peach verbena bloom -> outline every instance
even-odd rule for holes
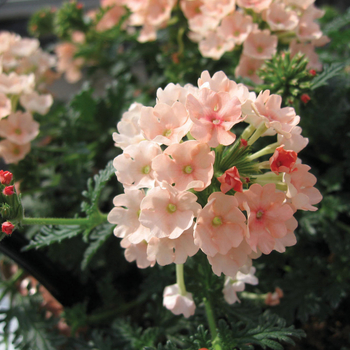
[[[125,193],[115,197],[114,206],[107,219],[115,226],[114,234],[121,239],[127,261],[135,261],[138,267],[143,268],[155,265],[183,264],[200,250],[206,255],[215,275],[223,274],[232,278],[226,287],[227,300],[236,300],[235,292],[242,288],[241,284],[235,288],[237,273],[251,266],[253,260],[274,250],[283,253],[286,248],[297,243],[294,232],[297,227],[297,221],[293,215],[298,210],[316,210],[315,205],[323,198],[315,186],[316,178],[309,172],[310,168],[298,159],[298,152],[306,146],[308,140],[301,135],[301,128],[297,125],[300,119],[292,108],[283,108],[279,96],[263,90],[257,97],[244,86],[229,79],[224,72],[217,72],[212,76],[207,72],[202,72],[197,86],[187,85],[183,87],[172,84],[157,91],[158,98],[155,106],[149,107],[134,104],[124,115],[113,138],[124,151],[113,160],[118,180],[123,184]],[[164,304],[175,313],[192,314],[192,302],[174,289],[171,301]],[[262,149],[255,149],[255,142],[261,136],[272,143]],[[241,135],[236,135],[235,124],[240,124]]]

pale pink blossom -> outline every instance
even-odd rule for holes
[[[72,41],[77,44],[81,44],[85,43],[86,37],[85,33],[81,31],[73,31],[72,35],[71,36]]]
[[[195,91],[196,89],[195,87],[189,84],[185,85],[185,87],[183,87],[178,84],[169,83],[164,89],[160,88],[158,88],[156,93],[157,97],[157,104],[159,103],[163,103],[168,105],[171,106],[176,102],[180,102],[181,104],[185,105],[187,96],[190,91]]]
[[[152,168],[155,172],[154,176],[159,182],[166,181],[180,191],[188,190],[193,187],[196,191],[200,191],[209,186],[213,175],[213,165],[215,158],[215,154],[207,144],[192,140],[183,143],[170,145],[162,154],[157,156],[152,162]]]
[[[275,243],[274,250],[279,251],[277,252],[283,253],[286,251],[286,247],[294,246],[297,242],[296,237],[294,233],[298,225],[298,221],[293,217],[286,221],[287,233],[284,237],[275,239]]]
[[[243,77],[248,78],[253,82],[256,84],[260,84],[263,82],[262,81],[256,73],[259,68],[263,65],[264,61],[264,60],[260,59],[256,59],[242,54],[238,65],[235,70],[235,75]]]
[[[269,7],[272,1],[273,0],[237,0],[237,4],[241,7],[249,9],[252,9],[253,11],[258,13],[265,9]]]
[[[172,263],[179,264],[184,264],[188,257],[195,255],[199,249],[194,243],[193,238],[193,227],[191,227],[184,231],[178,238],[174,239],[153,237],[149,240],[147,248],[147,255],[149,260],[155,260],[159,265],[164,266]]]
[[[40,95],[36,92],[34,91],[28,94],[22,94],[20,97],[20,102],[27,112],[36,112],[42,115],[43,115],[47,114],[53,102],[53,100],[52,95],[48,94],[42,95]]]
[[[235,10],[235,0],[214,0],[216,1],[208,0],[204,0],[203,4],[200,8],[201,12],[205,15],[213,17],[219,20],[223,19],[225,17]]]
[[[233,278],[226,276],[225,281],[223,292],[225,301],[230,304],[234,304],[236,302],[240,302],[239,298],[238,298],[236,293],[244,291],[246,283],[253,285],[258,285],[258,277],[254,276],[256,269],[252,266],[246,271],[242,272],[238,271],[235,277]]]
[[[234,142],[237,137],[230,130],[234,125],[242,121],[241,114],[241,103],[237,97],[230,97],[230,94],[226,92],[221,92],[217,93],[207,88],[201,88],[196,97],[190,93],[187,98],[186,108],[189,112],[190,117],[194,124],[193,125],[190,132],[195,139],[202,142],[207,142],[210,147],[217,147],[219,144],[228,145]]]
[[[322,32],[318,23],[314,22],[316,19],[320,18],[324,15],[324,11],[317,8],[313,5],[310,5],[304,12],[300,18],[298,27],[296,31],[297,36],[299,40],[303,42],[305,41],[316,40],[322,38]]]
[[[24,145],[35,139],[39,132],[39,123],[35,121],[30,113],[24,113],[19,111],[11,114],[5,119],[0,120],[0,136],[1,136],[18,145]]]
[[[283,135],[288,138],[291,137],[291,133],[294,126],[298,124],[300,120],[300,117],[296,115],[294,108],[288,107],[281,108],[282,99],[280,95],[272,94],[270,96],[270,90],[264,90],[266,91],[261,91],[259,95],[256,100],[252,104],[254,113],[247,115],[245,121],[252,124],[257,128],[261,123],[265,123],[265,125],[269,130],[270,134],[276,132]]]
[[[119,133],[115,132],[112,135],[115,142],[115,146],[120,148],[124,150],[127,146],[138,143],[145,140],[139,125],[139,121],[141,114],[141,110],[143,105],[139,103],[134,103],[129,107],[128,111],[123,113],[121,120],[117,125],[117,128]]]
[[[283,290],[276,286],[274,294],[270,292],[266,294],[265,304],[271,306],[275,306],[280,304],[280,300],[283,296],[284,295]]]
[[[207,256],[208,260],[212,267],[213,272],[219,277],[222,273],[227,276],[234,278],[239,270],[241,268],[245,265],[251,265],[251,259],[249,255],[252,251],[248,244],[244,240],[237,248],[232,248],[224,255],[218,253],[213,257],[209,255]]]
[[[250,57],[257,59],[270,59],[277,51],[277,44],[278,40],[276,35],[271,35],[270,31],[266,29],[262,31],[261,30],[257,30],[250,32],[247,38],[243,44],[243,54]]]
[[[242,105],[249,99],[250,95],[248,88],[242,84],[238,84],[234,81],[229,79],[223,71],[217,72],[211,77],[208,71],[203,71],[198,81],[198,85],[200,89],[204,88],[208,88],[213,91],[218,92],[228,92],[231,97],[237,97],[240,101]],[[196,96],[196,91],[192,94]]]
[[[214,31],[215,31],[219,24],[219,19],[209,16],[208,16],[201,13],[196,16],[192,18],[191,17],[188,21],[189,28],[192,32],[189,33],[189,36],[192,41],[197,42],[206,37],[209,32]]]
[[[286,8],[285,4],[273,2],[270,7],[263,12],[263,19],[267,22],[269,26],[272,31],[290,31],[296,28],[299,22],[298,14],[294,11]]]
[[[110,29],[117,25],[121,18],[126,12],[123,6],[115,4],[113,7],[107,10],[99,21],[96,26],[96,30],[99,32],[105,31]]]
[[[300,8],[301,9],[305,10],[316,1],[314,0],[283,0],[286,5],[296,6]]]
[[[191,317],[190,316],[194,315],[195,311],[195,304],[192,297],[192,294],[186,291],[183,296],[180,289],[178,285],[174,284],[175,285],[168,286],[164,289],[163,296],[163,305],[174,314],[178,315],[182,314],[185,318]]]
[[[243,240],[245,233],[245,215],[239,210],[237,201],[233,196],[225,195],[220,192],[214,192],[209,196],[207,205],[201,210],[197,218],[194,234],[194,243],[200,247],[205,254],[212,257],[219,253],[223,255],[227,254],[231,248],[237,248]]]
[[[313,44],[299,43],[298,44],[296,40],[292,40],[291,44],[290,42],[290,46],[291,58],[292,56],[293,58],[296,53],[300,52],[303,54],[308,58],[309,62],[306,68],[309,69],[314,69],[317,71],[321,71],[322,69],[322,64],[319,59],[317,53],[315,52],[315,48]]]
[[[57,45],[55,50],[57,55],[58,60],[57,67],[58,72],[66,74],[65,75],[66,80],[70,83],[74,83],[80,80],[82,76],[81,69],[84,63],[84,58],[79,57],[78,59],[73,56],[77,53],[77,48],[75,44],[66,42],[64,42]]]
[[[278,134],[277,139],[279,144],[281,145],[283,144],[285,149],[294,151],[298,153],[303,149],[305,148],[309,141],[308,138],[306,138],[301,135],[302,129],[302,128],[298,126],[294,126],[290,132],[290,137],[288,138],[282,134]]]
[[[222,21],[220,25],[217,30],[219,35],[227,39],[232,39],[235,44],[239,45],[243,43],[247,38],[249,34],[255,27],[251,16],[242,14],[241,12],[235,11],[235,12],[225,17]]]
[[[18,75],[12,71],[9,75],[4,73],[0,74],[0,93],[7,94],[5,95],[11,94],[18,95],[22,93],[30,93],[34,89],[35,79],[34,74],[24,75]]]
[[[137,244],[132,244],[129,240],[129,236],[126,236],[121,242],[121,247],[125,248],[125,250],[124,255],[127,261],[130,262],[136,261],[136,264],[138,268],[142,268],[152,267],[155,265],[155,261],[152,261],[148,260],[147,253],[147,242],[143,241]]]
[[[9,98],[7,98],[5,94],[1,93],[0,94],[0,119],[1,119],[9,115],[11,112],[12,107],[11,106],[11,102]]]
[[[291,173],[289,174],[285,174],[284,180],[288,186],[287,197],[291,203],[292,206],[296,211],[297,209],[302,210],[315,211],[318,209],[314,205],[318,203],[322,200],[322,196],[319,190],[314,187],[317,181],[316,177],[313,174],[309,173],[310,167],[304,164],[296,164]]]
[[[206,34],[206,36],[200,40],[199,45],[199,50],[202,56],[211,58],[215,60],[220,59],[225,52],[233,51],[235,44],[232,39],[228,39],[220,35],[215,31],[211,31]]]
[[[135,244],[142,242],[143,240],[147,241],[149,238],[149,229],[145,227],[139,222],[140,208],[141,201],[145,196],[144,190],[125,189],[125,193],[119,195],[114,198],[113,203],[114,207],[108,215],[107,219],[110,223],[118,225],[114,229],[114,234],[116,237],[123,238],[128,237],[129,242]]]
[[[17,163],[21,160],[30,152],[31,147],[30,143],[29,143],[22,145],[18,145],[8,140],[3,140],[1,141],[0,142],[0,156],[3,157],[5,163],[8,164]]]
[[[329,37],[325,35],[322,35],[320,38],[311,40],[311,44],[316,47],[321,47],[327,44],[331,41]]]
[[[155,142],[167,145],[174,143],[179,143],[183,137],[187,134],[192,124],[188,116],[187,110],[183,104],[179,102],[175,102],[172,106],[162,103],[158,103],[154,108],[150,107],[143,107],[141,110],[141,115],[139,124],[146,138]]]
[[[236,192],[235,196],[239,202],[241,209],[247,211],[247,228],[246,241],[255,252],[259,249],[263,254],[268,254],[274,249],[275,243],[275,239],[283,237],[287,235],[287,228],[286,221],[290,219],[293,215],[293,211],[289,204],[285,203],[286,195],[282,192],[277,192],[275,184],[271,183],[262,186],[259,184],[253,184],[248,190],[243,193]]]
[[[22,38],[19,40],[11,44],[8,51],[13,55],[19,57],[27,57],[34,53],[39,47],[40,43],[37,39],[27,38]]]
[[[151,163],[154,158],[162,152],[160,146],[153,142],[147,141],[143,141],[126,147],[123,153],[115,158],[112,165],[115,167],[118,180],[123,184],[125,188],[130,188],[134,189],[143,188],[152,188],[155,182],[152,168],[151,167]]]
[[[203,5],[204,1],[202,0],[180,0],[180,6],[183,13],[187,19],[190,19],[196,16],[201,13],[201,6]]]
[[[177,238],[186,230],[192,226],[194,217],[196,216],[201,207],[196,201],[198,197],[189,191],[180,192],[163,181],[162,186],[153,188],[149,190],[146,196],[141,203],[141,213],[139,219],[144,226],[149,227],[153,236],[160,238],[167,237],[171,239]]]
[[[22,38],[18,35],[14,33],[6,32],[8,31],[2,31],[4,32],[0,32],[0,55],[9,50],[9,48],[13,45]]]

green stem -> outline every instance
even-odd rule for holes
[[[248,145],[250,146],[254,144],[260,137],[268,128],[266,126],[264,122],[263,122],[255,131],[249,139],[248,141]]]
[[[241,135],[241,139],[247,140],[253,133],[256,129],[253,125],[250,124],[247,128],[246,126],[246,128]]]
[[[246,159],[250,161],[265,155],[269,154],[274,153],[275,149],[279,146],[279,143],[277,142],[274,143],[269,145],[265,147],[259,151],[253,154],[248,157]]]
[[[215,318],[211,303],[210,302],[207,298],[203,298],[204,306],[205,304],[205,309],[207,317],[209,327],[210,331],[213,341],[214,342],[217,337],[217,328],[215,320]]]
[[[183,264],[176,264],[176,272],[177,284],[179,288],[180,294],[184,297],[187,293],[184,280],[184,268]]]
[[[97,225],[106,221],[107,220],[107,216],[106,214],[102,214],[100,213],[99,217],[92,216],[88,218],[23,218],[20,222],[24,225],[86,225],[91,224],[93,223]]]

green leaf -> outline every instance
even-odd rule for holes
[[[105,224],[104,226],[95,233],[91,235],[92,242],[90,244],[86,250],[85,249],[83,260],[81,264],[81,268],[82,270],[86,269],[87,266],[97,251],[105,242],[111,235],[114,227],[114,225],[109,224]]]
[[[58,243],[65,239],[71,238],[78,235],[82,233],[83,229],[80,225],[76,225],[66,226],[58,225],[60,226],[45,226],[41,228],[40,233],[36,235],[24,249],[25,251],[34,248],[38,249],[52,244],[54,243]]]
[[[88,190],[83,192],[83,196],[89,200],[82,203],[82,211],[86,212],[88,216],[96,211],[98,205],[98,201],[100,194],[106,183],[112,176],[115,172],[115,168],[113,166],[113,161],[110,161],[107,165],[105,169],[100,171],[99,174],[95,175],[92,181],[91,177],[87,182]]]
[[[337,76],[340,72],[345,67],[345,63],[334,63],[329,66],[325,66],[323,72],[314,78],[311,83],[311,90],[315,90],[318,87],[329,84],[326,82],[331,78]]]
[[[336,16],[336,18],[325,26],[323,29],[323,33],[326,35],[328,35],[330,33],[339,31],[341,28],[349,24],[350,24],[350,8],[348,8],[344,15],[340,16]]]

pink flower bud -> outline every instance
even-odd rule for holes
[[[2,224],[2,232],[3,232],[8,235],[12,234],[13,228],[14,230],[14,225],[12,223],[7,221]]]
[[[243,184],[241,180],[240,181],[240,176],[237,168],[235,166],[230,169],[226,170],[224,174],[217,178],[221,184],[220,189],[224,194],[230,190],[232,189],[237,192],[243,192]]]
[[[280,300],[283,296],[284,295],[282,289],[281,289],[278,287],[276,287],[274,293],[268,292],[265,300],[265,304],[271,306],[275,306],[279,304],[280,304]]]
[[[13,185],[11,186],[6,186],[3,191],[3,193],[5,196],[9,196],[14,194],[14,187]]]
[[[8,185],[12,181],[13,175],[13,174],[8,171],[6,171],[0,170],[0,180],[1,184]]]

